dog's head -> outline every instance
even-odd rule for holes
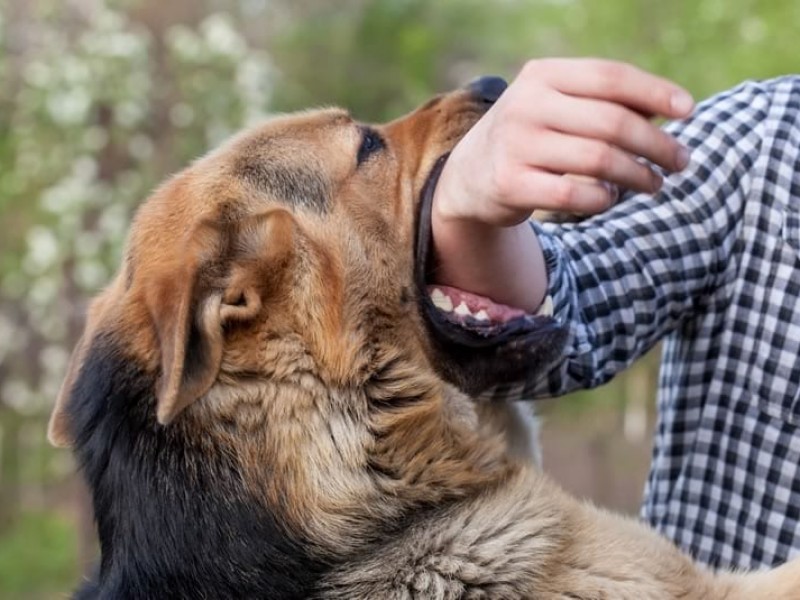
[[[73,358],[50,424],[50,439],[59,445],[70,443],[69,398],[92,345],[100,338],[117,338],[128,355],[156,375],[155,410],[159,424],[166,425],[219,382],[230,383],[238,378],[274,378],[295,367],[301,356],[331,386],[355,385],[370,367],[371,351],[384,340],[418,347],[440,374],[471,394],[495,382],[516,378],[556,351],[561,334],[548,320],[523,317],[497,322],[483,314],[436,309],[426,285],[432,192],[442,164],[452,147],[494,102],[504,87],[502,80],[487,77],[463,89],[433,99],[404,118],[379,126],[363,125],[338,108],[279,117],[235,137],[161,186],[138,211],[129,238],[123,264],[114,282],[91,304],[86,329]]]

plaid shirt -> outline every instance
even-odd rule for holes
[[[699,560],[716,567],[775,565],[800,552],[800,76],[758,83],[747,83],[702,103],[690,119],[672,124],[667,128],[693,151],[691,164],[683,173],[666,175],[663,189],[655,196],[631,194],[610,211],[574,225],[535,224],[544,250],[555,317],[569,328],[570,338],[564,359],[537,380],[495,390],[495,394],[510,398],[551,396],[603,384],[660,341],[664,340],[655,444],[642,513],[644,519]]]

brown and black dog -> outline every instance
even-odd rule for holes
[[[536,470],[509,454],[507,437],[482,425],[469,393],[540,367],[559,352],[564,334],[550,318],[495,310],[488,300],[467,297],[468,313],[436,309],[425,286],[431,196],[442,159],[499,95],[497,80],[482,80],[468,88],[435,98],[405,118],[375,128],[358,123],[343,110],[331,109],[279,117],[239,135],[166,182],[138,209],[121,269],[111,285],[95,299],[50,422],[51,441],[73,448],[92,493],[102,553],[97,576],[77,593],[84,598],[728,598],[800,598],[800,563],[754,574],[711,574],[643,525],[607,513],[571,498]]]

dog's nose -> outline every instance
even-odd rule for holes
[[[478,99],[488,103],[494,103],[508,86],[507,82],[503,78],[496,76],[484,76],[474,80],[466,86],[466,89],[474,95]]]

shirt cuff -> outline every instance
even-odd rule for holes
[[[550,304],[552,308],[552,316],[559,324],[567,329],[569,336],[564,351],[567,358],[572,358],[591,350],[588,332],[579,317],[578,313],[580,309],[576,291],[570,283],[570,273],[567,267],[569,259],[555,231],[560,226],[552,223],[541,223],[530,219],[530,224],[538,238],[543,254],[548,281],[547,293],[543,305]]]

